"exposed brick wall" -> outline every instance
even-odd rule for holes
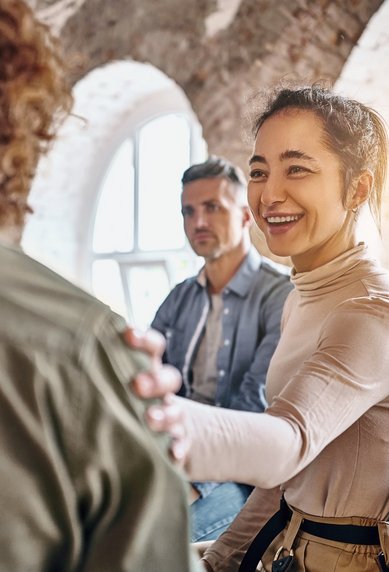
[[[56,27],[65,42],[68,59],[74,63],[74,79],[78,79],[91,69],[113,59],[128,57],[144,62],[150,62],[176,81],[185,91],[203,127],[210,151],[227,156],[245,168],[250,145],[241,142],[242,119],[247,113],[247,100],[261,87],[286,75],[297,74],[303,78],[338,77],[346,60],[369,20],[381,4],[382,0],[111,0],[31,0],[50,23]]]
[[[114,153],[124,138],[132,134],[141,123],[149,119],[152,114],[178,112],[185,114],[191,121],[197,122],[189,103],[181,89],[161,72],[152,66],[131,61],[112,63],[92,71],[75,86],[75,99],[74,116],[66,121],[50,154],[41,161],[29,199],[34,211],[27,224],[24,235],[24,246],[29,253],[71,279],[86,287],[90,286],[90,266],[88,258],[91,245],[91,225],[101,182]]]
[[[129,56],[138,61],[151,63],[177,82],[189,99],[202,125],[210,152],[225,155],[245,170],[251,143],[245,135],[249,104],[258,89],[281,77],[298,75],[307,79],[326,77],[335,80],[341,75],[343,67],[370,19],[383,4],[382,0],[109,0],[29,0],[43,18],[56,29],[65,43],[67,57],[72,66],[73,81],[80,79],[90,70],[107,62]],[[375,25],[380,31],[380,41],[367,40],[355,49],[354,62],[345,68],[342,89],[375,104],[377,93],[385,94],[386,74],[381,72],[389,57],[384,48],[389,44],[385,35],[389,16],[375,18]],[[384,205],[384,241],[389,242],[389,200]],[[258,234],[254,232],[254,241],[263,253],[267,251]],[[384,95],[380,104],[384,109],[388,107]],[[385,263],[389,266],[389,257],[384,250]]]

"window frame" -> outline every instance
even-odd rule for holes
[[[127,309],[126,318],[133,323],[135,314],[131,299],[127,268],[143,266],[164,266],[170,290],[179,280],[174,269],[174,262],[188,264],[188,275],[194,274],[200,266],[200,260],[193,252],[186,239],[182,247],[175,249],[166,249],[147,251],[139,249],[139,202],[140,192],[139,171],[140,135],[142,128],[151,122],[168,115],[176,115],[183,118],[187,122],[189,131],[189,165],[204,160],[206,155],[205,143],[202,138],[202,130],[193,113],[180,109],[164,109],[144,117],[122,131],[119,138],[115,139],[115,144],[110,146],[110,151],[106,158],[104,169],[100,174],[99,192],[96,193],[89,227],[87,251],[88,255],[89,281],[93,292],[92,270],[94,262],[101,260],[109,260],[117,262],[124,299]],[[133,207],[134,218],[128,223],[133,225],[133,250],[126,252],[94,252],[93,247],[93,232],[104,178],[120,146],[129,138],[133,147],[134,192]],[[146,328],[149,324],[134,324]]]

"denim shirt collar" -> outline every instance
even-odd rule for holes
[[[252,276],[259,270],[261,263],[261,257],[254,247],[252,246],[235,274],[222,292],[226,293],[229,291],[233,292],[241,297],[245,297],[248,293],[252,284]],[[197,277],[197,281],[200,286],[204,288],[206,287],[206,283],[205,268],[202,266]]]

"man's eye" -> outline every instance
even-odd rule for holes
[[[219,209],[219,205],[215,203],[211,203],[207,205],[207,211],[210,212],[217,212]]]
[[[183,217],[190,217],[193,213],[192,209],[187,208],[183,208],[181,211]]]

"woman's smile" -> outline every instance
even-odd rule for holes
[[[272,214],[263,214],[262,216],[267,226],[269,233],[275,235],[287,233],[290,230],[301,220],[304,214],[294,214],[274,213]]]

